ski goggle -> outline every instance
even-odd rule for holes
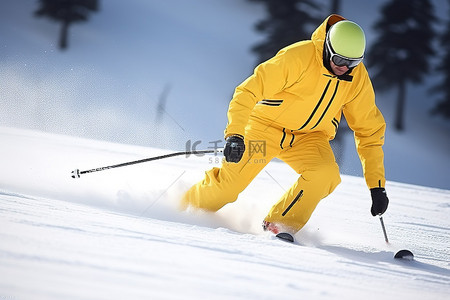
[[[330,59],[336,66],[347,66],[348,68],[352,68],[357,66],[363,59],[364,55],[358,58],[349,58],[341,55],[334,52],[329,41],[328,34],[326,39],[325,44],[331,56]]]

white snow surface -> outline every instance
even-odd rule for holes
[[[74,168],[85,170],[169,153],[161,149],[132,146],[0,126],[0,299],[359,299],[447,299],[450,294],[450,264],[449,233],[450,191],[393,182],[386,183],[391,205],[384,217],[390,244],[385,243],[379,220],[370,215],[370,196],[362,178],[343,175],[341,184],[334,193],[321,202],[309,222],[296,236],[297,244],[283,242],[262,231],[260,224],[269,208],[295,180],[297,175],[284,164],[272,161],[237,200],[216,213],[177,210],[177,202],[184,191],[202,177],[205,170],[219,164],[220,156],[182,156],[82,175],[78,180],[69,175]],[[398,249],[409,249],[415,253],[415,261],[396,260],[392,257]]]
[[[46,18],[34,18],[33,13],[40,6],[37,0],[1,0],[0,8],[0,126],[23,128],[107,141],[168,149],[183,149],[188,141],[202,141],[198,149],[210,146],[210,142],[220,140],[224,146],[223,131],[227,123],[227,108],[235,87],[250,75],[256,62],[252,47],[266,38],[254,30],[254,25],[267,16],[263,5],[242,0],[165,0],[116,0],[100,1],[100,11],[91,15],[88,22],[76,23],[69,30],[69,50],[59,51],[56,43],[61,25]],[[408,85],[405,113],[405,132],[399,133],[393,130],[396,96],[396,89],[386,93],[377,93],[376,101],[387,122],[385,153],[386,178],[394,181],[425,186],[450,189],[450,123],[431,118],[429,112],[436,102],[436,95],[430,95],[429,88],[440,80],[434,73],[426,76],[427,80],[422,84]],[[376,37],[372,29],[373,23],[381,17],[380,7],[386,0],[359,1],[341,0],[342,15],[360,24],[367,33],[368,49]],[[342,125],[339,134],[344,137],[339,150],[342,154],[339,165],[343,174],[362,176],[359,158],[356,153],[352,134],[345,134]],[[445,21],[449,7],[445,1],[434,0],[436,11]],[[325,18],[329,0],[316,0]],[[165,91],[167,98],[163,106],[160,101]]]

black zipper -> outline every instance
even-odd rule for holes
[[[293,130],[291,130],[291,134],[292,136],[289,146],[290,144],[291,149],[294,141],[295,135],[293,134]]]
[[[339,84],[340,81],[338,80],[336,84],[335,89],[331,98],[329,102],[321,116],[317,122],[311,129],[311,130],[317,127],[322,120],[332,103],[334,99],[337,92],[337,91]]]
[[[282,138],[280,142],[280,148],[283,149],[284,149],[283,146],[284,141],[286,136],[286,132],[284,127],[283,129],[283,134]]]
[[[290,204],[282,214],[282,216],[285,216],[293,206],[303,195],[303,190],[301,190]]]
[[[334,125],[335,129],[336,133],[337,132],[339,124],[339,121],[335,118],[333,118],[332,123]]]
[[[261,104],[271,106],[280,106],[283,102],[283,100],[275,100],[265,99],[258,102],[258,104]]]
[[[282,138],[280,142],[280,148],[283,149],[284,149],[283,144],[286,138],[286,128],[283,128],[283,133]],[[295,137],[294,132],[293,134],[293,130],[290,130],[290,134],[292,135],[291,139],[289,143],[289,147],[291,147],[292,148]]]
[[[323,100],[326,94],[331,83],[332,79],[330,79],[327,84],[317,104],[311,114],[307,120],[298,130],[301,130],[305,128],[310,122],[313,118],[322,103]],[[310,129],[313,129],[317,127],[320,123],[326,114],[332,103],[336,95],[339,86],[340,80],[337,80],[336,84],[335,89],[331,98],[321,116],[314,126]]]
[[[323,100],[323,99],[325,96],[330,84],[332,80],[330,79],[327,84],[323,92],[319,101],[311,114],[308,119],[298,130],[301,130],[307,126],[307,125],[311,120],[315,114]]]

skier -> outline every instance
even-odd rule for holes
[[[375,216],[385,213],[389,201],[385,191],[384,158],[383,149],[386,122],[375,103],[374,91],[366,69],[362,62],[365,49],[365,35],[360,26],[338,15],[330,15],[313,33],[310,40],[300,41],[282,49],[272,58],[256,67],[253,74],[237,87],[228,108],[228,122],[225,132],[226,144],[224,150],[224,160],[220,168],[214,168],[206,172],[205,178],[187,191],[181,202],[182,209],[188,206],[213,212],[234,201],[271,159],[277,157],[289,165],[300,175],[297,181],[271,209],[263,221],[263,229],[274,233],[285,232],[294,234],[306,224],[320,200],[330,194],[341,181],[338,167],[329,142],[336,135],[342,112],[353,131],[367,186],[370,190],[372,199],[371,215]]]

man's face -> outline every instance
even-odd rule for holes
[[[330,65],[332,70],[335,75],[339,76],[344,74],[350,69],[346,66],[337,66],[336,63],[335,65],[331,59],[330,61]]]

